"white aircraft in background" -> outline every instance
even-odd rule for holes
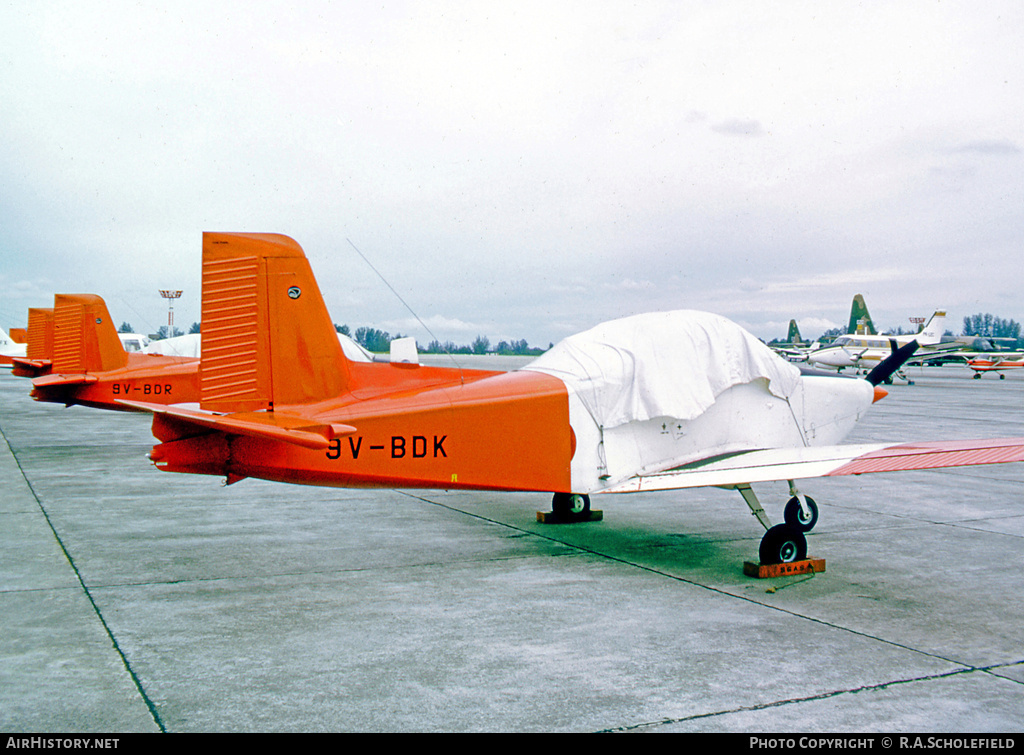
[[[13,357],[24,357],[26,353],[26,344],[17,342],[12,339],[6,331],[0,328],[0,365],[9,366],[13,366]]]
[[[191,358],[200,358],[202,351],[201,342],[201,334],[195,333],[152,341],[147,338],[145,346],[140,349],[129,349],[126,344],[126,351],[142,351],[140,353]],[[338,340],[346,357],[352,361],[366,362],[374,361],[374,355],[369,352],[357,342],[344,334],[338,333]],[[399,339],[393,339],[392,353],[397,348]],[[124,343],[124,334],[120,334]],[[415,343],[413,349],[415,354]]]
[[[801,337],[796,319],[790,320],[787,339],[785,342],[775,341],[768,344],[771,349],[787,360],[793,362],[802,362],[806,361],[807,355],[814,345],[809,341],[806,341]]]
[[[129,353],[137,353],[144,352],[146,348],[150,343],[150,339],[142,334],[118,332],[118,337],[125,351]]]
[[[812,342],[802,340],[795,320],[790,320],[787,342],[773,342],[767,345],[790,362],[807,362],[810,354],[832,343],[827,339],[824,346],[820,340]],[[847,334],[858,334],[877,335],[876,331],[862,294],[856,294],[852,301]]]
[[[938,309],[928,321],[921,332],[916,334],[892,336],[884,335],[848,334],[837,337],[831,344],[811,352],[806,359],[813,365],[841,371],[845,368],[864,369],[873,369],[897,349],[915,340],[923,352],[936,347],[941,344],[946,322],[946,312]]]

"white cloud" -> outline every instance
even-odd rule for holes
[[[704,306],[764,327],[794,317],[842,321],[852,293],[868,293],[880,316],[901,318],[940,303],[1024,320],[1019,252],[1024,103],[1015,94],[1024,78],[1024,10],[1014,2],[971,7],[921,1],[891,5],[644,2],[624,14],[616,3],[490,5],[456,2],[381,7],[370,3],[53,3],[8,6],[1,26],[4,150],[0,163],[3,270],[9,281],[51,278],[55,290],[90,288],[159,322],[165,317],[156,287],[187,288],[179,319],[197,320],[199,239],[203,230],[271,230],[296,237],[328,275],[321,281],[336,320],[382,327],[406,317],[404,308],[342,251],[351,236],[421,314],[443,313],[439,330],[549,341],[571,328],[649,308]]]

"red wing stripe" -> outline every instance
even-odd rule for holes
[[[991,464],[1024,461],[1024,438],[1010,438],[973,441],[951,441],[918,443],[898,445],[863,455],[829,473],[830,476],[922,469]]]

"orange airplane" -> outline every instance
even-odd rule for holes
[[[1024,368],[1024,355],[1018,354],[1002,355],[998,354],[972,358],[967,361],[967,366],[974,371],[973,379],[980,379],[983,372],[996,372],[1001,380],[1006,378],[1002,371]]]
[[[199,401],[198,360],[125,352],[102,297],[89,294],[57,294],[53,310],[30,310],[29,345],[26,357],[16,361],[15,374],[33,377],[31,395],[35,400],[126,411],[136,411],[117,400],[124,398],[143,398],[152,403],[195,402]]]
[[[817,521],[817,505],[795,489],[794,479],[1024,460],[1024,438],[951,443],[836,445],[885,391],[877,387],[911,355],[917,344],[904,346],[864,379],[800,371],[729,320],[705,313],[680,311],[623,318],[565,340],[520,371],[500,372],[391,363],[355,363],[344,357],[310,266],[297,242],[282,235],[207,233],[203,237],[202,345],[198,409],[131,398],[116,399],[126,407],[152,412],[156,445],[149,456],[160,470],[224,476],[229,484],[250,477],[293,483],[350,487],[473,489],[552,492],[555,512],[567,517],[589,514],[589,494],[709,486],[736,488],[767,531],[759,549],[762,563],[792,562],[806,557],[806,533]],[[791,492],[784,523],[772,526],[751,488],[751,483],[789,479]]]

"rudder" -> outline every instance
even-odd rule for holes
[[[917,339],[921,345],[934,345],[941,342],[945,330],[946,312],[942,310],[936,310],[928,321],[921,330]]]
[[[124,367],[128,360],[104,301],[100,296],[89,294],[57,294],[54,301],[53,318],[52,357],[54,373],[73,374],[108,371]]]
[[[270,234],[203,233],[202,332],[202,356],[200,364],[201,407],[208,410],[230,412],[272,409],[276,406],[309,403],[341,394],[349,384],[349,369],[313,273],[301,247],[286,235]]]
[[[877,335],[877,331],[869,314],[862,294],[856,294],[852,302],[850,318],[847,333],[852,334]]]
[[[30,359],[51,359],[53,352],[54,328],[54,308],[29,308],[28,313],[27,343],[26,356]]]
[[[798,327],[797,323],[795,319],[791,319],[789,325],[789,329],[787,338],[789,343],[803,343]]]

